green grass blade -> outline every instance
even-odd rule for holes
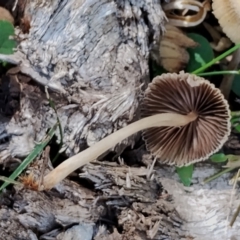
[[[50,98],[49,101],[50,106],[55,112],[57,118],[58,126],[60,134],[60,140],[59,149],[57,153],[53,159],[52,162],[53,164],[56,161],[60,154],[60,151],[63,145],[63,132],[61,123],[57,113],[57,111],[54,103]]]
[[[227,51],[215,58],[214,59],[203,66],[192,72],[194,74],[199,75],[197,74],[201,73],[208,68],[217,62],[226,57],[235,51],[240,48],[240,44],[238,44],[236,45]]]
[[[6,182],[10,184],[21,185],[22,187],[23,184],[19,182],[13,180],[4,176],[0,176],[0,180]]]
[[[203,76],[201,77],[207,76],[222,75],[239,75],[240,73],[240,71],[238,70],[234,71],[234,70],[230,71],[217,71],[202,73],[196,74],[199,76]]]
[[[50,130],[46,136],[45,139],[43,139],[41,143],[37,144],[33,150],[23,161],[15,171],[10,175],[9,179],[11,180],[15,180],[26,168],[43,150],[47,145],[54,135],[57,127],[58,125],[58,121]],[[1,191],[7,187],[10,183],[5,181],[2,185],[0,189],[0,191]]]
[[[229,172],[235,169],[237,167],[232,167],[234,168],[230,168],[224,169],[224,170],[217,173],[208,178],[204,179],[203,184],[205,184],[216,179],[217,178],[218,178],[224,174]]]

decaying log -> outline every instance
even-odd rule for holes
[[[211,239],[215,240],[220,239],[222,240],[227,239],[240,239],[239,229],[240,223],[238,218],[233,227],[231,228],[229,224],[239,204],[239,199],[240,195],[238,186],[234,191],[232,185],[229,184],[230,175],[228,174],[209,183],[204,185],[202,183],[205,178],[207,178],[220,170],[213,167],[209,164],[201,165],[195,167],[193,182],[193,186],[187,188],[178,182],[178,178],[171,168],[167,169],[166,168],[158,169],[157,173],[163,186],[174,199],[174,206],[179,215],[184,223],[182,226],[185,231],[198,240]]]
[[[233,190],[233,186],[229,184],[230,175],[227,174],[207,184],[203,185],[203,180],[220,170],[208,163],[198,163],[195,167],[194,175],[192,180],[193,184],[191,187],[185,187],[180,183],[174,168],[160,165],[156,165],[148,181],[147,176],[149,171],[146,167],[138,168],[129,168],[115,164],[111,164],[104,162],[100,162],[101,166],[97,166],[88,164],[83,169],[85,173],[79,175],[94,182],[97,189],[101,189],[106,196],[112,195],[115,196],[115,201],[108,199],[113,207],[116,202],[121,206],[120,202],[125,201],[126,197],[131,203],[131,208],[123,209],[121,213],[118,217],[119,221],[128,234],[133,230],[134,238],[129,239],[151,239],[149,233],[155,233],[152,239],[180,239],[211,240],[240,239],[239,229],[240,223],[237,219],[232,228],[229,227],[229,223],[239,204],[239,198],[238,187]],[[133,155],[141,161],[151,162],[151,156],[143,150]],[[109,190],[108,183],[113,181],[122,190],[114,189]],[[165,194],[158,195],[158,191],[154,188],[155,184],[166,190]],[[139,235],[138,229],[145,230],[145,235]],[[161,220],[158,226],[157,224],[159,219]],[[120,197],[125,196],[123,201]],[[102,176],[105,175],[108,181]],[[156,229],[152,227],[157,225]],[[165,201],[170,199],[170,202]]]
[[[215,240],[222,239],[239,239],[239,221],[235,222],[233,229],[227,228],[227,217],[230,209],[236,209],[238,202],[236,198],[239,194],[234,197],[232,206],[230,205],[232,192],[232,186],[228,185],[229,176],[227,175],[208,184],[203,186],[201,184],[204,178],[212,174],[214,170],[212,166],[208,164],[196,166],[193,179],[193,186],[186,188],[181,185],[173,168],[156,165],[154,170],[149,176],[149,167],[128,167],[123,160],[119,159],[119,163],[97,162],[84,166],[80,175],[80,183],[83,179],[93,186],[91,191],[69,180],[64,180],[52,190],[47,192],[36,192],[15,186],[16,192],[1,194],[0,223],[0,239],[18,239],[15,237],[26,239],[72,239],[81,239],[79,235],[88,234],[89,238],[110,240],[115,239],[163,239],[176,240],[194,239],[198,240],[211,239]],[[135,158],[145,163],[153,161],[151,156],[142,149],[135,153]],[[38,161],[29,168],[31,172],[35,171],[39,173],[42,162]],[[110,232],[105,226],[113,227],[114,232]]]
[[[84,0],[28,1],[18,0],[24,7],[24,15],[30,22],[30,32],[23,34],[20,29],[16,29],[20,42],[16,53],[10,56],[0,55],[0,59],[16,64],[18,68],[16,72],[8,74],[2,82],[0,100],[1,115],[0,122],[0,163],[9,167],[13,163],[17,163],[32,150],[36,142],[40,141],[56,121],[56,116],[47,99],[45,87],[55,103],[64,133],[64,142],[63,151],[70,156],[93,144],[105,136],[139,117],[139,104],[141,97],[141,86],[147,84],[149,80],[148,58],[151,47],[158,41],[164,28],[165,17],[158,0]],[[240,223],[238,219],[232,229],[226,231],[226,221],[232,187],[228,183],[228,176],[220,178],[205,186],[201,186],[202,179],[216,170],[211,166],[198,164],[195,170],[192,188],[184,188],[172,169],[157,165],[149,179],[146,167],[129,167],[120,161],[120,163],[98,162],[86,165],[82,170],[79,181],[87,181],[92,187],[91,191],[66,179],[51,191],[41,193],[15,186],[15,191],[7,191],[0,196],[0,239],[43,239],[81,239],[110,240],[127,239],[167,239],[171,240],[186,239],[208,240],[239,239],[238,227]],[[145,151],[132,151],[138,161],[149,165],[150,156]],[[129,138],[115,149],[118,154],[127,146],[134,143],[134,138]],[[238,203],[235,197],[232,204],[236,207]],[[56,140],[60,139],[58,131]],[[36,165],[42,166],[39,160]]]
[[[37,192],[17,186],[15,186],[15,192],[8,191],[1,195],[0,221],[1,225],[0,239],[21,239],[41,239],[45,240],[50,239],[80,239],[89,240],[93,239],[97,240],[102,239],[108,240],[115,239],[124,239],[128,240],[133,239],[187,239],[185,231],[181,230],[182,221],[174,208],[170,195],[166,193],[158,179],[148,180],[146,178],[148,171],[146,167],[130,169],[127,165],[107,162],[94,162],[96,163],[86,165],[79,177],[86,180],[93,185],[93,191],[80,186],[72,181],[65,180],[54,189],[47,192]],[[28,170],[39,172],[39,164],[33,164]],[[112,227],[106,230],[106,225]],[[113,232],[109,231],[113,228]]]
[[[40,141],[45,134],[47,129],[56,122],[56,115],[46,102],[44,89],[39,90],[38,86],[48,87],[48,91],[56,106],[64,133],[64,144],[63,149],[68,156],[78,152],[86,146],[90,146],[100,139],[138,117],[138,109],[141,84],[149,82],[149,73],[148,62],[150,45],[160,38],[160,34],[164,27],[164,16],[159,1],[153,0],[141,0],[113,1],[105,0],[59,1],[52,2],[46,1],[26,1],[24,15],[30,22],[29,34],[17,33],[20,40],[17,52],[12,56],[5,56],[1,55],[1,59],[5,59],[13,63],[18,63],[21,72],[30,76],[34,82],[38,84],[35,89],[28,83],[22,91],[21,102],[21,109],[12,118],[0,119],[1,134],[0,139],[7,139],[0,152],[1,162],[11,156],[20,157],[28,154],[33,147],[33,140]],[[123,147],[133,143],[133,137],[122,143]]]

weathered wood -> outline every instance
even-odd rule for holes
[[[123,159],[119,159],[119,163],[97,162],[84,166],[79,176],[91,185],[93,190],[89,190],[69,180],[64,180],[53,190],[46,192],[36,192],[15,186],[16,192],[1,195],[0,228],[0,238],[11,239],[16,236],[26,239],[48,239],[50,235],[55,239],[64,239],[71,236],[81,234],[82,224],[87,224],[88,231],[96,240],[100,238],[108,240],[115,239],[183,239],[195,239],[199,240],[210,239],[216,240],[221,239],[239,239],[239,221],[237,221],[232,229],[227,228],[227,218],[229,209],[236,209],[239,201],[235,200],[239,195],[234,196],[232,207],[230,204],[231,200],[232,188],[228,183],[229,174],[206,185],[201,185],[202,180],[217,171],[210,164],[199,164],[195,168],[192,187],[185,188],[178,182],[178,178],[173,168],[156,165],[154,170],[149,176],[149,169],[145,167],[130,167],[124,164]],[[151,156],[142,149],[134,153],[136,159],[147,164],[152,162]],[[39,173],[43,162],[39,161],[29,168],[29,171]],[[106,229],[105,224],[115,227],[115,232],[111,233]],[[116,228],[122,229],[120,233]],[[100,225],[96,224],[98,219]]]
[[[86,165],[82,170],[86,173],[80,174],[80,177],[86,178],[95,183],[96,188],[101,190],[105,196],[115,196],[114,200],[109,199],[109,205],[121,205],[121,201],[127,201],[126,198],[131,202],[130,208],[122,209],[121,213],[118,217],[119,222],[123,228],[128,234],[133,231],[134,236],[139,236],[139,229],[145,232],[141,239],[151,238],[149,234],[153,232],[156,234],[154,239],[163,239],[166,233],[166,239],[186,239],[203,240],[207,239],[211,240],[240,239],[239,230],[240,223],[238,218],[232,228],[229,227],[229,223],[239,204],[239,200],[238,186],[234,191],[232,185],[229,184],[230,174],[226,174],[219,178],[203,186],[202,182],[206,178],[221,170],[208,163],[200,163],[196,164],[192,181],[193,185],[190,187],[185,187],[180,183],[174,167],[168,167],[157,164],[149,178],[152,180],[147,180],[149,170],[145,168],[127,168],[124,166],[102,162],[101,165]],[[143,150],[139,150],[132,155],[149,166],[153,162],[150,155]],[[108,183],[113,181],[122,190],[111,189]],[[159,196],[156,187],[157,183],[159,189],[166,189]],[[160,224],[156,228],[156,232],[154,232],[154,226],[161,218]],[[124,195],[124,198],[119,197]]]
[[[141,96],[141,85],[149,82],[148,60],[150,49],[154,43],[158,41],[164,26],[164,15],[158,0],[72,0],[41,1],[26,1],[25,14],[31,25],[29,34],[24,34],[17,30],[18,36],[21,40],[17,52],[11,56],[0,55],[0,59],[19,64],[19,73],[9,77],[9,83],[20,84],[20,96],[15,92],[11,101],[20,98],[20,105],[10,116],[2,113],[0,120],[0,163],[10,167],[32,150],[36,141],[40,141],[44,137],[46,132],[56,121],[56,115],[49,105],[44,88],[47,87],[51,97],[55,102],[64,132],[64,142],[63,151],[70,156],[93,144],[105,136],[139,117],[138,107]],[[89,238],[108,240],[129,239],[183,239],[212,240],[227,239],[225,232],[227,209],[231,195],[231,187],[226,176],[204,186],[200,184],[203,178],[210,175],[215,169],[211,166],[204,167],[200,164],[195,170],[193,188],[185,188],[181,185],[172,168],[167,168],[157,165],[149,180],[147,167],[139,168],[128,167],[121,160],[119,164],[111,164],[106,162],[89,164],[83,168],[80,178],[93,184],[92,191],[67,180],[64,181],[51,191],[39,193],[15,187],[16,191],[2,194],[0,200],[0,239],[70,239],[74,236],[80,239],[84,231],[83,224],[87,224]],[[151,165],[151,157],[141,149],[130,153],[141,162]],[[227,231],[228,238],[238,239],[239,219],[232,229]],[[116,148],[116,152],[120,153],[122,149],[134,142],[134,138],[129,138]],[[22,74],[30,75],[31,79],[26,81]],[[110,234],[107,224],[115,230]],[[237,206],[238,202],[235,198],[232,205]],[[40,168],[43,164],[38,160],[37,164]],[[116,219],[105,219],[115,215]],[[24,0],[19,1],[22,5]]]
[[[78,152],[86,146],[90,146],[100,139],[131,121],[139,117],[138,110],[141,84],[149,81],[148,61],[150,45],[160,37],[160,33],[163,28],[164,16],[158,1],[154,0],[140,0],[115,1],[103,0],[59,1],[52,2],[46,1],[27,1],[25,8],[25,17],[29,19],[31,27],[29,34],[17,33],[21,41],[14,56],[0,56],[13,62],[19,63],[21,72],[31,76],[34,82],[44,87],[48,87],[51,96],[55,102],[64,132],[64,144],[63,148],[68,156]],[[2,163],[8,156],[21,157],[28,154],[33,145],[33,140],[40,141],[49,127],[57,120],[53,110],[47,105],[44,89],[40,91],[37,86],[34,90],[28,85],[24,87],[21,99],[21,107],[17,118],[5,119],[1,118],[0,126],[2,130],[2,137],[11,136],[7,145],[0,153]],[[132,144],[134,137],[123,142],[118,151],[123,147]],[[31,103],[34,94],[38,102]],[[57,97],[53,97],[52,92],[56,93]],[[31,97],[28,96],[31,90]],[[37,94],[41,93],[41,97]]]
[[[14,239],[15,235],[26,240],[31,239],[48,239],[51,237],[54,239],[81,239],[80,236],[87,236],[83,240],[92,239],[97,240],[101,238],[106,240],[115,239],[178,239],[185,238],[185,231],[181,230],[182,221],[173,207],[170,195],[166,193],[158,179],[152,180],[146,180],[148,169],[144,167],[140,168],[130,168],[124,164],[120,165],[116,163],[102,162],[98,162],[93,164],[88,164],[84,168],[80,178],[86,180],[93,185],[94,191],[84,188],[73,182],[65,180],[51,191],[45,192],[37,192],[15,186],[16,192],[8,192],[1,194],[0,225],[0,239]],[[28,171],[39,173],[39,167],[43,163],[40,160],[38,164],[32,164]],[[104,225],[110,226],[114,228],[114,233],[110,233]]]
[[[170,168],[166,168],[158,169],[157,174],[160,178],[159,180],[163,186],[174,199],[174,206],[183,222],[182,229],[184,230],[197,240],[212,239],[210,240],[240,239],[239,227],[240,225],[239,219],[236,220],[233,227],[229,227],[229,224],[239,204],[239,197],[238,186],[234,191],[232,186],[229,182],[231,175],[227,174],[205,185],[202,184],[203,180],[220,171],[220,169],[214,167],[210,164],[204,163],[206,164],[196,164],[192,183],[194,184],[190,187],[184,187],[180,184],[176,173],[173,173],[174,169]]]

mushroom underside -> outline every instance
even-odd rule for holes
[[[142,106],[142,117],[146,117],[152,115],[162,113],[176,113],[186,115],[193,111],[198,115],[197,119],[182,127],[156,127],[147,129],[143,131],[143,137],[146,143],[147,148],[154,156],[158,157],[160,162],[179,166],[191,164],[191,163],[205,160],[211,155],[220,149],[230,134],[230,122],[229,124],[230,114],[228,104],[219,89],[215,88],[213,84],[206,80],[197,76],[185,73],[178,74],[164,74],[155,78],[146,91],[144,100]]]

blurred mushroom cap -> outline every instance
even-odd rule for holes
[[[146,143],[147,148],[154,156],[158,157],[160,162],[166,164],[179,166],[188,165],[192,163],[205,160],[211,155],[219,150],[228,138],[230,131],[230,112],[228,104],[219,89],[215,88],[215,86],[203,78],[187,73],[181,72],[178,74],[173,73],[163,74],[153,79],[146,90],[144,99],[142,105],[142,116],[145,117],[161,113],[176,113],[186,115],[191,112],[195,112],[198,116],[196,120],[182,127],[155,127],[147,129],[143,131],[143,137]]]
[[[240,43],[240,36],[239,32],[240,28],[240,4],[239,0],[213,0],[212,6],[213,12],[213,13],[218,20],[220,25],[222,28],[224,33],[230,38],[232,42],[237,43],[235,44]]]
[[[14,24],[14,19],[11,14],[7,9],[0,7],[0,20],[8,21],[13,24]]]

